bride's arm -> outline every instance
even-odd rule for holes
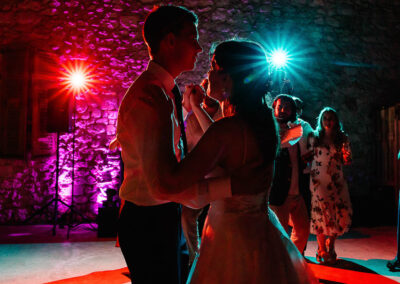
[[[203,131],[203,133],[206,132],[209,127],[214,121],[205,110],[204,108],[199,105],[196,105],[191,107]]]
[[[172,151],[167,149],[172,149],[172,136],[169,131],[165,131],[165,137],[162,141],[169,141],[169,143],[163,143],[159,152],[163,154],[163,158],[159,160],[157,172],[159,176],[160,192],[163,196],[163,199],[166,199],[187,205],[190,207],[201,207],[214,200],[231,196],[231,186],[229,177],[224,177],[204,180],[204,176],[213,170],[219,163],[225,159],[227,145],[224,144],[230,139],[223,139],[225,130],[217,123],[210,126],[208,131],[206,132],[192,151],[179,163],[177,161]]]
[[[200,86],[196,85],[190,89],[189,101],[190,99],[190,105],[203,131],[203,133],[207,131],[207,130],[214,121],[210,115],[201,105],[202,101],[203,103],[203,99],[206,96],[203,89]]]
[[[179,163],[171,155],[166,153],[169,157],[163,160],[170,165],[160,165],[164,170],[160,176],[160,184],[169,194],[168,200],[174,201],[195,208],[200,208],[213,201],[237,195],[257,194],[266,190],[270,185],[272,174],[273,164],[264,163],[262,158],[259,157],[251,160],[233,170],[233,172],[229,173],[229,178],[204,179],[204,176],[211,171],[217,166],[231,164],[234,159],[233,156],[238,156],[242,157],[244,149],[241,145],[242,135],[244,134],[241,127],[239,127],[236,120],[230,118],[226,118],[216,122],[210,126],[193,150]]]
[[[229,138],[228,134],[222,125],[226,124],[222,121],[221,122],[212,124],[193,149],[180,163],[176,163],[174,167],[170,168],[171,172],[165,177],[164,181],[171,186],[180,188],[184,188],[192,184],[197,181],[203,180],[205,175],[206,175],[218,166],[226,158]]]

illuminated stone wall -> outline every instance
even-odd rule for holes
[[[376,151],[375,117],[380,107],[392,103],[398,98],[399,76],[399,20],[400,4],[395,1],[383,1],[380,5],[373,1],[341,1],[341,5],[334,0],[258,1],[201,0],[197,1],[171,1],[195,11],[199,17],[200,42],[204,48],[195,71],[184,74],[178,81],[183,85],[192,82],[200,82],[207,72],[209,62],[208,53],[211,42],[234,37],[246,37],[262,42],[268,50],[277,46],[279,42],[291,50],[292,62],[288,75],[295,87],[295,94],[305,101],[304,118],[314,124],[314,119],[323,106],[330,106],[337,109],[353,144],[354,162],[346,171],[353,196],[367,195],[377,183],[375,159]],[[83,95],[77,96],[76,151],[74,201],[77,209],[90,219],[94,219],[99,205],[107,188],[117,189],[119,182],[119,153],[108,151],[108,144],[115,134],[117,109],[124,93],[131,83],[147,64],[147,52],[141,37],[141,27],[145,16],[157,1],[100,0],[96,1],[60,1],[52,0],[30,1],[10,0],[0,2],[0,44],[25,43],[45,51],[51,52],[63,63],[79,58],[95,69],[97,74],[95,87]],[[0,223],[16,223],[24,220],[54,196],[55,174],[55,156],[29,157],[25,160],[9,159],[0,159]],[[72,134],[62,134],[61,141],[60,192],[64,200],[69,204],[71,187]],[[48,222],[51,218],[51,211],[46,210],[43,215],[35,218],[31,222]],[[60,207],[60,215],[67,209]]]

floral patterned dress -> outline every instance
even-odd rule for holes
[[[310,232],[313,234],[322,234],[335,237],[342,235],[348,230],[351,224],[352,214],[352,210],[347,183],[343,175],[343,164],[349,164],[351,159],[351,154],[349,142],[345,142],[341,148],[334,145],[326,145],[314,146],[315,138],[311,136],[310,143],[314,153],[311,167],[310,182],[310,188],[312,197],[311,202],[311,223]]]

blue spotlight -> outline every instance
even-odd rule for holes
[[[277,49],[277,50],[272,51],[270,58],[270,59],[272,66],[278,69],[280,68],[284,68],[287,64],[289,60],[289,58],[287,52],[281,49]]]

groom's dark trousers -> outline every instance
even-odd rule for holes
[[[126,201],[120,215],[118,226],[118,236],[121,250],[130,271],[132,283],[137,284],[146,284],[161,283],[180,284],[180,238],[181,234],[180,213],[180,205],[174,203],[170,203],[154,206],[138,206],[131,202]]]

